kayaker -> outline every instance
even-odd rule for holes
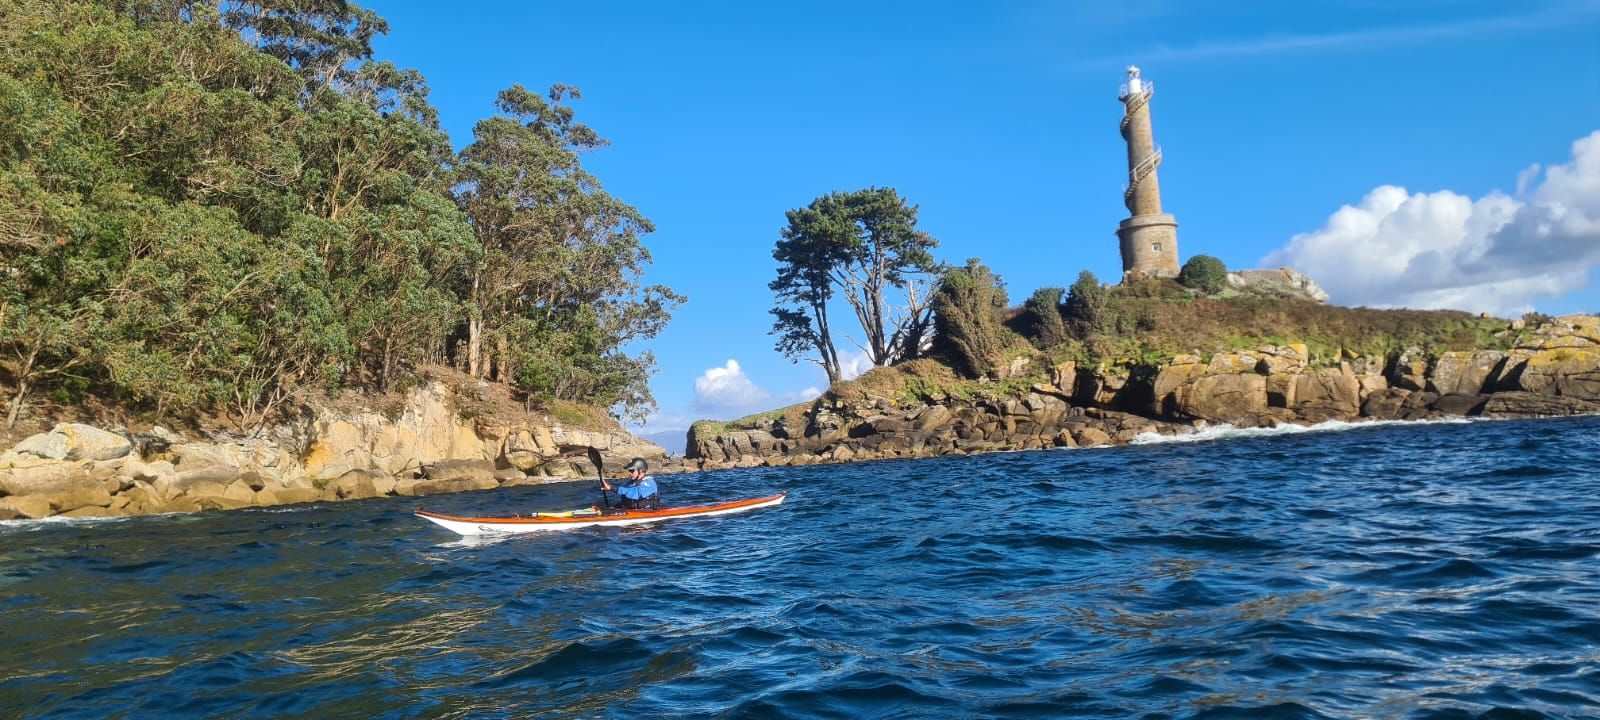
[[[628,474],[628,478],[614,486],[602,478],[603,487],[607,490],[615,489],[619,498],[619,507],[624,510],[648,509],[653,510],[659,508],[659,494],[654,478],[645,474],[649,465],[644,459],[635,457],[624,467]]]

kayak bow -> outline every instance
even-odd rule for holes
[[[511,517],[460,517],[416,509],[415,515],[446,528],[463,536],[562,530],[594,526],[625,526],[691,517],[705,517],[737,513],[781,504],[787,496],[787,491],[774,495],[711,505],[617,512],[612,514],[591,514],[585,510]]]

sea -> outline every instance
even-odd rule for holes
[[[594,483],[577,482],[440,496],[109,520],[11,521],[0,524],[0,718],[1600,718],[1600,417],[1541,420],[1339,424],[1271,430],[1216,428],[1182,438],[1147,437],[1130,446],[661,476],[667,505],[706,503],[789,490],[785,505],[732,516],[467,541],[411,515],[415,506],[472,516],[577,508],[601,501]]]

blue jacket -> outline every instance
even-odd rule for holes
[[[620,496],[635,500],[642,500],[658,494],[657,486],[653,476],[646,476],[636,483],[631,480],[620,481],[616,486],[617,491]]]

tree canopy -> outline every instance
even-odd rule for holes
[[[788,221],[772,254],[779,264],[777,278],[769,285],[776,297],[774,335],[778,335],[777,350],[794,360],[811,355],[826,371],[830,382],[838,382],[840,374],[836,336],[828,319],[830,300],[841,296],[851,308],[865,339],[861,348],[876,367],[916,357],[928,348],[931,311],[923,285],[939,267],[931,253],[938,241],[916,227],[918,207],[907,203],[893,188],[869,188],[851,192],[833,192],[785,214]]]
[[[452,363],[543,396],[592,403],[637,413],[653,404],[644,383],[652,362],[623,348],[660,330],[680,298],[664,287],[640,288],[640,273],[650,259],[639,238],[652,228],[634,209],[604,193],[577,161],[577,154],[605,144],[565,103],[577,90],[557,85],[546,100],[515,86],[501,95],[498,115],[480,123],[473,144],[457,158],[439,124],[421,75],[372,58],[371,40],[388,28],[375,13],[343,0],[64,0],[48,3],[0,0],[0,158],[0,379],[8,425],[33,401],[73,403],[92,395],[113,405],[159,416],[219,413],[248,430],[259,426],[303,390],[396,387],[425,363]],[[491,360],[468,358],[488,338]]]

